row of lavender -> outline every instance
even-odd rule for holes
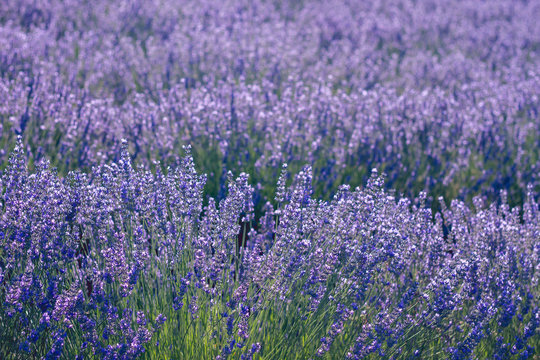
[[[341,183],[364,184],[373,166],[388,174],[386,185],[413,197],[424,189],[434,196],[469,198],[479,193],[495,200],[499,189],[509,190],[511,203],[520,205],[526,184],[540,185],[540,125],[539,118],[540,92],[540,7],[537,1],[444,2],[432,1],[308,1],[304,2],[270,1],[119,1],[34,1],[6,0],[0,6],[0,159],[4,165],[18,133],[35,158],[49,157],[62,173],[116,160],[120,138],[129,139],[137,163],[152,165],[155,158],[172,165],[181,153],[183,144],[192,144],[196,162],[210,175],[209,193],[223,195],[227,171],[249,171],[255,183],[260,183],[267,198],[282,161],[298,172],[305,163],[313,165],[316,195],[334,192]]]
[[[22,146],[19,142],[1,179],[0,256],[0,353],[4,359],[33,358],[79,358],[130,359],[145,355],[151,358],[234,359],[380,358],[531,359],[540,345],[540,241],[540,208],[530,190],[522,209],[510,209],[502,193],[500,205],[487,205],[477,196],[472,210],[458,200],[434,215],[425,204],[425,193],[413,202],[384,191],[383,179],[374,169],[364,190],[343,185],[331,201],[325,202],[312,198],[312,168],[306,167],[291,180],[284,165],[275,191],[276,206],[266,203],[264,215],[256,226],[253,217],[254,190],[244,173],[235,179],[229,174],[227,196],[217,204],[212,198],[203,210],[203,189],[206,178],[197,174],[188,148],[180,166],[165,174],[133,169],[125,143],[118,163],[98,167],[88,174],[72,172],[63,179],[43,161],[29,174]]]

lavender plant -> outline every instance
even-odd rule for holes
[[[253,222],[253,190],[245,173],[235,179],[230,173],[226,197],[218,203],[212,198],[203,207],[203,188],[206,178],[197,174],[189,148],[177,168],[171,168],[165,173],[133,168],[125,142],[117,163],[94,168],[91,173],[71,172],[63,179],[43,161],[29,174],[20,140],[2,177],[1,258],[1,353],[5,359],[22,357],[131,359],[141,357],[270,359],[293,358],[406,358],[531,357],[540,340],[538,270],[540,209],[530,186],[523,209],[510,209],[503,193],[500,204],[485,205],[478,197],[472,210],[459,200],[433,217],[424,193],[414,203],[384,190],[384,178],[374,169],[364,189],[342,186],[330,202],[313,199],[311,167],[303,168],[288,187],[285,168],[279,181],[276,207],[268,203],[257,227]]]

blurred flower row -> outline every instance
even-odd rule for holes
[[[511,204],[521,204],[526,183],[540,188],[540,125],[539,118],[540,95],[540,7],[536,1],[445,2],[429,1],[317,2],[227,1],[223,2],[157,1],[7,1],[0,4],[0,140],[3,149],[0,158],[4,164],[18,134],[23,135],[25,147],[37,159],[48,156],[61,173],[117,160],[119,139],[129,139],[136,162],[153,167],[153,159],[172,165],[186,144],[192,144],[196,163],[210,176],[209,193],[222,196],[227,172],[250,171],[254,185],[260,183],[268,199],[282,161],[298,172],[306,162],[313,167],[316,195],[327,196],[344,183],[359,185],[366,181],[373,166],[388,174],[386,185],[414,198],[424,189],[432,196],[467,199],[479,194],[495,200],[500,189],[508,190]]]

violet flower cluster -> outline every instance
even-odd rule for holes
[[[285,165],[278,183],[275,206],[268,202],[258,222],[253,217],[255,192],[246,174],[228,176],[227,196],[218,203],[210,197],[205,206],[202,192],[207,177],[197,174],[189,148],[177,167],[154,173],[133,167],[124,141],[118,162],[94,168],[91,173],[71,172],[62,179],[46,160],[37,164],[35,172],[28,172],[22,143],[20,139],[1,178],[0,263],[1,338],[0,350],[4,359],[25,357],[129,359],[160,356],[228,359],[287,358],[295,354],[301,358],[409,358],[413,356],[467,359],[472,356],[490,358],[530,358],[539,344],[540,207],[530,186],[523,207],[510,209],[504,191],[498,203],[486,204],[477,196],[472,209],[457,199],[435,215],[426,205],[426,193],[412,201],[384,190],[384,178],[374,168],[365,187],[353,189],[343,184],[330,202],[313,198],[312,169],[307,166],[290,179]]]

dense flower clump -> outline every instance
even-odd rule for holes
[[[540,347],[540,5],[536,0],[445,1],[439,0],[198,0],[0,0],[0,359],[253,359],[534,359]]]
[[[152,352],[178,358],[258,358],[320,357],[361,359],[365,357],[406,358],[413,356],[465,359],[473,354],[487,358],[528,357],[539,344],[540,207],[529,190],[522,209],[509,209],[504,192],[498,204],[487,205],[477,196],[473,210],[458,200],[434,216],[425,203],[425,192],[414,202],[385,191],[382,176],[374,169],[364,189],[342,186],[330,202],[312,198],[312,168],[304,167],[289,185],[285,166],[276,193],[276,207],[268,202],[257,225],[253,218],[254,191],[247,174],[229,178],[226,197],[217,204],[213,198],[203,205],[203,188],[206,178],[197,174],[190,153],[166,173],[134,169],[125,143],[118,162],[94,168],[90,174],[71,172],[61,179],[45,160],[37,165],[34,174],[27,171],[21,143],[17,144],[2,180],[0,251],[1,351],[4,356],[87,357],[131,359]]]

